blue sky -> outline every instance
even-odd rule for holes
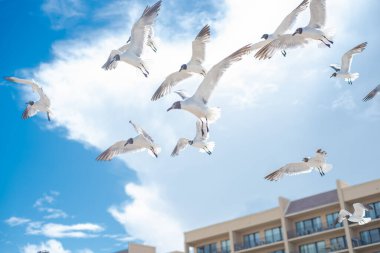
[[[3,58],[0,68],[3,76],[11,75],[38,80],[52,100],[54,116],[50,124],[43,115],[24,121],[20,118],[25,102],[36,96],[25,88],[2,81],[0,89],[2,123],[0,155],[0,251],[28,253],[42,247],[54,249],[59,253],[113,252],[126,247],[129,240],[155,245],[162,252],[182,249],[182,235],[184,231],[276,206],[278,195],[294,199],[334,188],[338,178],[352,184],[368,181],[380,177],[377,165],[380,119],[380,97],[364,104],[361,99],[380,82],[377,70],[379,36],[377,32],[379,1],[367,0],[358,6],[354,1],[328,1],[328,26],[335,30],[334,44],[330,50],[313,44],[301,49],[289,50],[286,59],[279,55],[266,62],[253,61],[253,54],[231,67],[223,77],[209,104],[222,107],[222,118],[211,127],[211,140],[216,142],[215,153],[209,157],[190,149],[175,158],[169,157],[178,137],[193,138],[195,118],[186,113],[165,111],[177,98],[173,95],[152,103],[150,97],[166,75],[175,70],[190,57],[190,41],[206,23],[211,24],[212,38],[207,48],[206,65],[208,69],[218,61],[245,44],[259,41],[262,34],[272,32],[281,20],[300,1],[251,1],[249,5],[244,1],[164,1],[156,26],[159,49],[157,53],[145,52],[151,71],[150,79],[143,79],[141,73],[123,63],[113,72],[105,72],[100,67],[106,59],[110,50],[117,47],[127,39],[131,24],[150,1],[96,1],[74,0],[16,1],[2,0],[1,5],[0,25],[3,37],[0,43]],[[115,141],[135,135],[128,123],[130,119],[143,126],[164,149],[159,158],[155,160],[145,153],[128,154],[111,162],[96,162],[95,157]],[[267,172],[311,154],[319,147],[326,149],[334,169],[322,179],[317,173],[286,178],[278,183],[266,182],[263,178]],[[368,41],[368,49],[354,58],[352,70],[361,74],[351,87],[340,80],[330,79],[329,63],[339,63],[342,53],[364,41]],[[202,79],[195,77],[180,85],[191,92]],[[306,10],[294,28],[307,23],[308,15]],[[270,7],[276,2],[276,11]]]

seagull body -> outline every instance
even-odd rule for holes
[[[159,87],[150,100],[154,101],[162,97],[171,92],[172,87],[174,87],[177,83],[190,77],[194,74],[199,74],[205,76],[207,71],[202,65],[205,59],[205,47],[207,42],[209,42],[210,36],[210,25],[205,25],[198,34],[192,43],[192,56],[189,62],[182,65],[179,71],[174,72],[167,77],[164,81]]]
[[[102,68],[106,70],[110,70],[116,68],[117,64],[114,62],[122,61],[127,63],[139,69],[143,74],[146,78],[149,74],[149,72],[146,67],[146,63],[141,59],[141,55],[143,50],[144,45],[155,45],[152,38],[153,34],[152,27],[160,9],[161,5],[161,0],[151,6],[147,6],[140,18],[135,23],[132,28],[130,39],[127,42],[127,43],[117,50],[112,50],[110,55],[106,62],[102,67]]]
[[[293,26],[297,19],[299,14],[304,11],[307,7],[309,3],[309,0],[303,0],[294,10],[285,17],[275,31],[271,34],[263,34],[261,38],[265,40],[256,43],[252,45],[252,49],[254,50],[259,49],[268,44],[272,41],[279,38],[282,34],[283,35]],[[282,52],[283,56],[286,56],[286,52],[284,49]]]
[[[212,67],[205,77],[192,97],[190,97],[182,101],[176,101],[167,111],[174,109],[181,109],[187,111],[191,113],[201,120],[202,126],[204,122],[208,131],[208,123],[211,123],[217,120],[220,116],[220,109],[215,107],[208,107],[208,101],[213,91],[224,72],[230,67],[232,63],[242,60],[243,55],[247,54],[251,52],[251,44],[248,44],[230,55]],[[202,135],[204,135],[203,127],[202,128]]]
[[[277,50],[284,50],[298,47],[306,45],[309,41],[314,40],[320,41],[329,47],[334,42],[328,39],[324,31],[322,30],[325,25],[326,17],[326,5],[325,0],[311,0],[310,7],[310,20],[308,25],[304,27],[297,28],[295,32],[291,34],[284,34],[278,37],[268,44],[263,47],[255,54],[255,58],[262,60],[271,58]]]
[[[379,85],[375,87],[372,91],[367,94],[368,95],[364,97],[363,100],[365,102],[374,98],[380,91],[380,83]]]
[[[119,141],[115,143],[97,157],[96,160],[105,160],[110,161],[116,156],[123,153],[132,152],[139,152],[145,150],[147,150],[149,154],[153,155],[157,157],[161,150],[159,146],[155,144],[152,138],[140,127],[136,125],[131,121],[128,122],[132,125],[138,134],[136,137],[125,140]]]
[[[191,140],[184,138],[180,138],[177,143],[171,155],[171,156],[175,156],[179,155],[179,152],[186,148],[187,144],[193,147],[198,148],[200,152],[205,152],[210,155],[211,155],[214,148],[215,144],[214,142],[207,142],[209,136],[208,134],[202,135],[202,125],[201,121],[198,120],[196,123],[196,135],[193,140]]]
[[[350,84],[359,77],[359,73],[350,73],[350,70],[352,62],[353,56],[356,54],[363,52],[367,45],[367,41],[356,46],[345,53],[342,57],[341,62],[341,66],[340,66],[336,64],[331,64],[330,67],[335,70],[335,74],[334,72],[329,78],[333,77],[342,78]]]
[[[26,102],[27,106],[22,115],[22,119],[27,119],[35,115],[39,112],[45,112],[47,115],[48,120],[50,121],[50,116],[51,112],[50,107],[51,103],[50,100],[44,92],[42,88],[34,81],[30,80],[22,79],[14,77],[5,77],[6,80],[16,83],[23,84],[31,86],[32,90],[38,94],[40,98],[38,101],[32,101]]]
[[[373,208],[372,207],[363,205],[364,204],[358,203],[354,203],[353,205],[354,209],[354,213],[353,214],[344,209],[341,209],[337,218],[335,222],[334,227],[337,223],[341,223],[343,220],[347,219],[347,220],[352,222],[357,223],[360,225],[363,225],[371,221],[371,219],[369,216],[368,218],[364,217],[365,215],[365,211],[370,211],[368,210]]]
[[[330,171],[332,167],[330,164],[326,164],[325,161],[326,152],[320,149],[319,148],[316,152],[315,156],[311,158],[305,157],[302,162],[293,163],[289,163],[277,170],[265,176],[265,179],[272,181],[277,181],[286,175],[296,175],[300,174],[309,173],[314,170],[317,170],[321,176],[324,176],[326,172]]]

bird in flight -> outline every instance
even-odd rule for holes
[[[346,219],[351,222],[358,223],[359,225],[363,225],[371,221],[371,217],[365,217],[365,211],[370,211],[368,210],[374,209],[370,206],[368,206],[361,203],[354,203],[353,205],[354,209],[354,213],[351,213],[344,209],[341,209],[337,218],[335,222],[334,226],[339,223]]]

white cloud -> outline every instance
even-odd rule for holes
[[[69,250],[65,250],[61,242],[53,239],[45,242],[43,242],[39,245],[33,244],[29,244],[23,247],[21,251],[21,253],[36,253],[40,251],[47,251],[51,253],[71,253],[71,251]]]
[[[8,224],[8,225],[14,227],[14,226],[18,226],[29,222],[30,220],[25,218],[17,217],[13,216],[4,221]]]
[[[164,149],[158,160],[151,158],[145,153],[124,155],[120,157],[138,176],[140,184],[128,183],[125,192],[133,201],[109,207],[109,213],[124,226],[127,233],[132,237],[158,247],[158,253],[183,248],[183,231],[275,205],[277,196],[282,193],[290,197],[299,195],[297,178],[289,178],[286,186],[279,182],[276,188],[261,179],[266,171],[289,161],[289,157],[303,156],[301,150],[314,151],[322,141],[325,146],[333,147],[327,138],[313,132],[314,112],[319,104],[332,106],[322,83],[329,81],[326,71],[331,57],[340,58],[332,49],[309,46],[301,50],[289,50],[287,57],[277,56],[269,61],[259,62],[254,60],[252,55],[233,65],[222,78],[210,102],[210,106],[221,106],[222,118],[211,127],[211,139],[217,143],[214,154],[210,157],[188,148],[178,157],[172,159],[169,155],[179,137],[192,137],[194,133],[195,118],[184,112],[177,111],[166,113],[166,109],[178,98],[174,95],[170,95],[157,102],[150,102],[150,96],[166,76],[188,60],[191,54],[191,41],[203,24],[196,23],[197,27],[187,27],[184,36],[178,28],[173,38],[173,30],[160,23],[160,18],[170,24],[171,18],[159,16],[157,34],[160,38],[159,49],[156,55],[148,50],[145,57],[149,59],[151,74],[150,78],[144,78],[139,71],[128,65],[121,63],[116,70],[105,72],[100,67],[108,56],[110,49],[117,47],[126,40],[125,28],[84,34],[82,38],[58,43],[53,46],[54,61],[39,66],[33,72],[34,78],[44,84],[44,89],[51,99],[54,112],[54,125],[68,128],[68,137],[101,150],[118,140],[136,135],[127,122],[131,119],[144,127]],[[206,67],[208,68],[248,42],[256,42],[263,34],[274,30],[283,17],[295,6],[299,5],[299,0],[279,1],[245,1],[227,0],[225,16],[211,23],[212,39],[207,48]],[[337,35],[349,29],[342,21],[354,4],[340,0],[329,3],[328,10],[334,10],[334,15],[329,15],[331,24],[340,24]],[[71,230],[56,224],[40,225],[30,231],[39,234],[85,236],[83,231]],[[194,77],[179,86],[193,91],[201,81],[201,77]],[[329,189],[335,185],[335,178],[327,178],[318,182],[319,190]],[[315,184],[315,175],[304,175],[304,183]],[[316,190],[308,187],[302,193],[309,194]],[[307,21],[307,12],[300,21],[301,25]],[[184,24],[194,24],[193,20],[185,20]],[[329,119],[334,119],[334,112],[329,112]],[[262,191],[267,193],[264,198]]]
[[[36,200],[33,206],[39,210],[40,212],[44,212],[49,213],[43,217],[46,219],[68,218],[66,217],[68,217],[67,213],[60,209],[48,207],[51,205],[55,202],[60,193],[55,191],[50,191],[50,193],[49,194],[45,194],[40,198]]]
[[[66,225],[53,223],[48,223],[44,224],[40,222],[30,222],[27,228],[26,233],[32,235],[42,235],[47,237],[56,238],[85,238],[96,237],[100,235],[98,233],[104,230],[103,227],[96,224],[88,223],[70,225]]]
[[[83,250],[78,250],[77,253],[94,253],[92,250],[88,249],[81,249]]]
[[[357,107],[354,99],[350,91],[345,91],[337,98],[332,102],[332,108],[335,109],[339,109],[352,110]]]

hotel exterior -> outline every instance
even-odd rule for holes
[[[350,186],[343,181],[337,180],[336,189],[293,201],[280,197],[278,201],[278,207],[250,215],[220,223],[190,231],[185,232],[185,253],[192,251],[196,253],[315,253],[335,252],[340,253],[352,252],[363,253],[380,253],[380,179],[353,186]],[[334,226],[335,219],[342,208],[352,212],[355,201],[372,206],[373,210],[366,212],[366,217],[371,217],[373,221],[364,225],[352,224],[346,221]]]

